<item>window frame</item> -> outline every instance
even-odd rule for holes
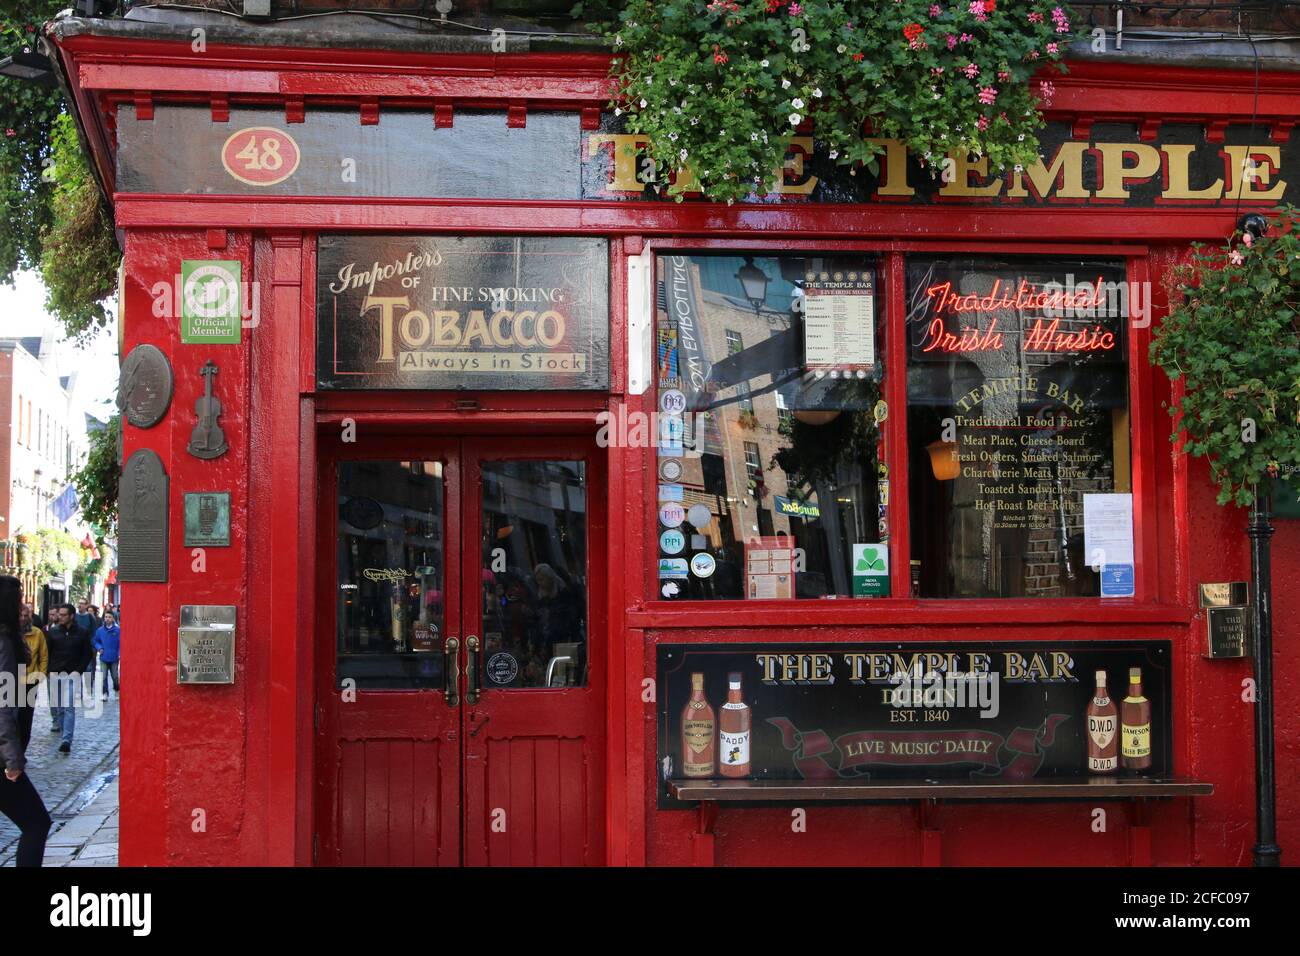
[[[1124,261],[1127,282],[1150,282],[1150,248],[1139,244],[936,241],[865,241],[834,238],[819,239],[672,238],[647,240],[653,258],[651,274],[657,276],[659,256],[687,254],[731,254],[804,255],[856,253],[876,255],[885,332],[883,396],[890,412],[881,426],[892,493],[889,507],[890,596],[869,598],[747,600],[743,599],[663,599],[659,596],[653,534],[646,532],[646,559],[643,563],[644,625],[674,621],[682,611],[700,625],[750,626],[749,612],[759,611],[762,623],[804,622],[811,611],[814,618],[849,622],[866,615],[915,623],[915,611],[933,612],[937,621],[953,621],[960,612],[964,621],[1040,623],[1049,609],[1056,620],[1096,620],[1103,609],[1111,619],[1164,621],[1169,600],[1162,603],[1155,557],[1162,538],[1171,536],[1160,524],[1155,501],[1155,419],[1153,370],[1146,359],[1153,316],[1140,326],[1130,313],[1126,335],[1132,472],[1135,573],[1134,598],[1070,597],[912,598],[910,578],[911,549],[907,442],[906,291],[905,261],[909,255],[997,255],[1050,258],[1101,257]],[[656,448],[642,450],[645,485],[644,528],[656,531],[657,493]],[[658,407],[657,375],[646,392],[647,401]],[[1148,309],[1157,307],[1148,295]]]

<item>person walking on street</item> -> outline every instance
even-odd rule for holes
[[[26,760],[20,734],[18,708],[0,694],[0,813],[9,818],[20,831],[15,864],[22,867],[39,867],[43,861],[45,844],[53,821],[25,770]],[[20,689],[19,670],[28,663],[28,648],[20,625],[21,585],[17,578],[0,575],[0,684]]]
[[[92,638],[101,625],[98,609],[91,605],[85,597],[79,600],[75,616],[76,624],[88,638]],[[91,654],[86,666],[84,676],[83,697],[92,698],[97,683],[96,676],[96,667],[97,659],[92,647]]]
[[[59,732],[62,737],[59,753],[70,753],[75,727],[75,697],[82,673],[86,670],[89,657],[93,655],[90,636],[77,626],[72,604],[63,604],[56,607],[54,614],[55,622],[47,630],[47,644],[49,648],[49,689]]]
[[[112,611],[105,611],[102,624],[95,633],[93,640],[94,649],[99,652],[103,674],[101,699],[107,700],[109,696],[107,679],[112,678],[112,689],[114,694],[119,694],[120,629],[116,622],[116,617]],[[98,685],[93,692],[99,692]]]
[[[20,630],[28,649],[28,662],[26,666],[25,699],[19,702],[20,710],[20,725],[22,746],[25,751],[30,741],[35,711],[35,693],[37,685],[46,678],[48,670],[48,650],[44,631],[36,625],[33,619],[33,609],[31,603],[22,603],[20,611]]]

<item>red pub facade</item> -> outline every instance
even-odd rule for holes
[[[1269,58],[1258,76],[1241,60],[1162,66],[1138,53],[1078,59],[1054,84],[1040,166],[1001,175],[962,157],[938,180],[889,142],[878,173],[847,177],[818,152],[814,130],[791,147],[780,195],[733,206],[658,197],[606,98],[607,55],[511,35],[501,53],[486,38],[414,39],[352,26],[300,43],[286,26],[233,26],[172,10],[164,19],[58,20],[45,30],[123,241],[124,456],[122,574],[130,673],[122,714],[121,863],[129,865],[753,865],[1245,865],[1255,838],[1250,657],[1209,658],[1200,584],[1249,580],[1245,512],[1216,506],[1207,466],[1172,452],[1169,382],[1146,361],[1152,330],[1168,308],[1162,281],[1195,242],[1222,243],[1241,217],[1298,196],[1300,74]],[[1300,528],[1279,518],[1274,543],[1279,843],[1300,838],[1296,664]],[[997,703],[960,701],[938,675],[999,682]],[[1096,716],[1097,674],[1108,677],[1114,717]]]

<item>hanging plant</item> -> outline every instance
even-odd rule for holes
[[[1254,486],[1273,478],[1294,479],[1300,475],[1300,211],[1289,205],[1278,210],[1268,232],[1257,240],[1238,231],[1223,248],[1194,247],[1190,263],[1171,271],[1169,283],[1171,311],[1155,335],[1150,351],[1152,362],[1162,368],[1171,380],[1183,382],[1183,396],[1168,409],[1177,422],[1171,439],[1193,456],[1207,458],[1218,487],[1218,503],[1251,504]]]
[[[628,130],[649,138],[648,161],[643,161],[640,175],[680,199],[688,191],[729,203],[774,189],[791,139],[799,131],[812,129],[837,163],[878,171],[874,157],[884,149],[868,137],[900,140],[938,174],[948,151],[987,156],[994,168],[1022,166],[1038,159],[1039,102],[1052,94],[1047,80],[1033,87],[1031,77],[1045,65],[1058,63],[1072,37],[1071,12],[1062,4],[1008,0],[939,3],[911,0],[629,0],[613,28],[615,112],[627,115]]]

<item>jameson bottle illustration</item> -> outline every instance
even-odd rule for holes
[[[1103,774],[1116,772],[1118,766],[1119,737],[1118,733],[1119,715],[1115,704],[1109,697],[1105,670],[1097,670],[1095,674],[1096,684],[1094,695],[1087,708],[1087,731],[1088,769],[1090,773]]]
[[[741,673],[729,673],[728,678],[728,698],[721,710],[720,718],[719,751],[720,772],[723,777],[748,777],[751,769],[750,750],[752,711],[743,701]]]
[[[1121,714],[1121,764],[1125,770],[1145,770],[1151,766],[1151,709],[1149,700],[1143,694],[1140,668],[1130,668],[1128,693],[1123,702]]]
[[[692,694],[690,699],[683,710],[681,722],[682,734],[682,775],[689,778],[704,778],[713,776],[716,769],[716,728],[715,715],[704,694],[704,675],[700,673],[691,673]]]

